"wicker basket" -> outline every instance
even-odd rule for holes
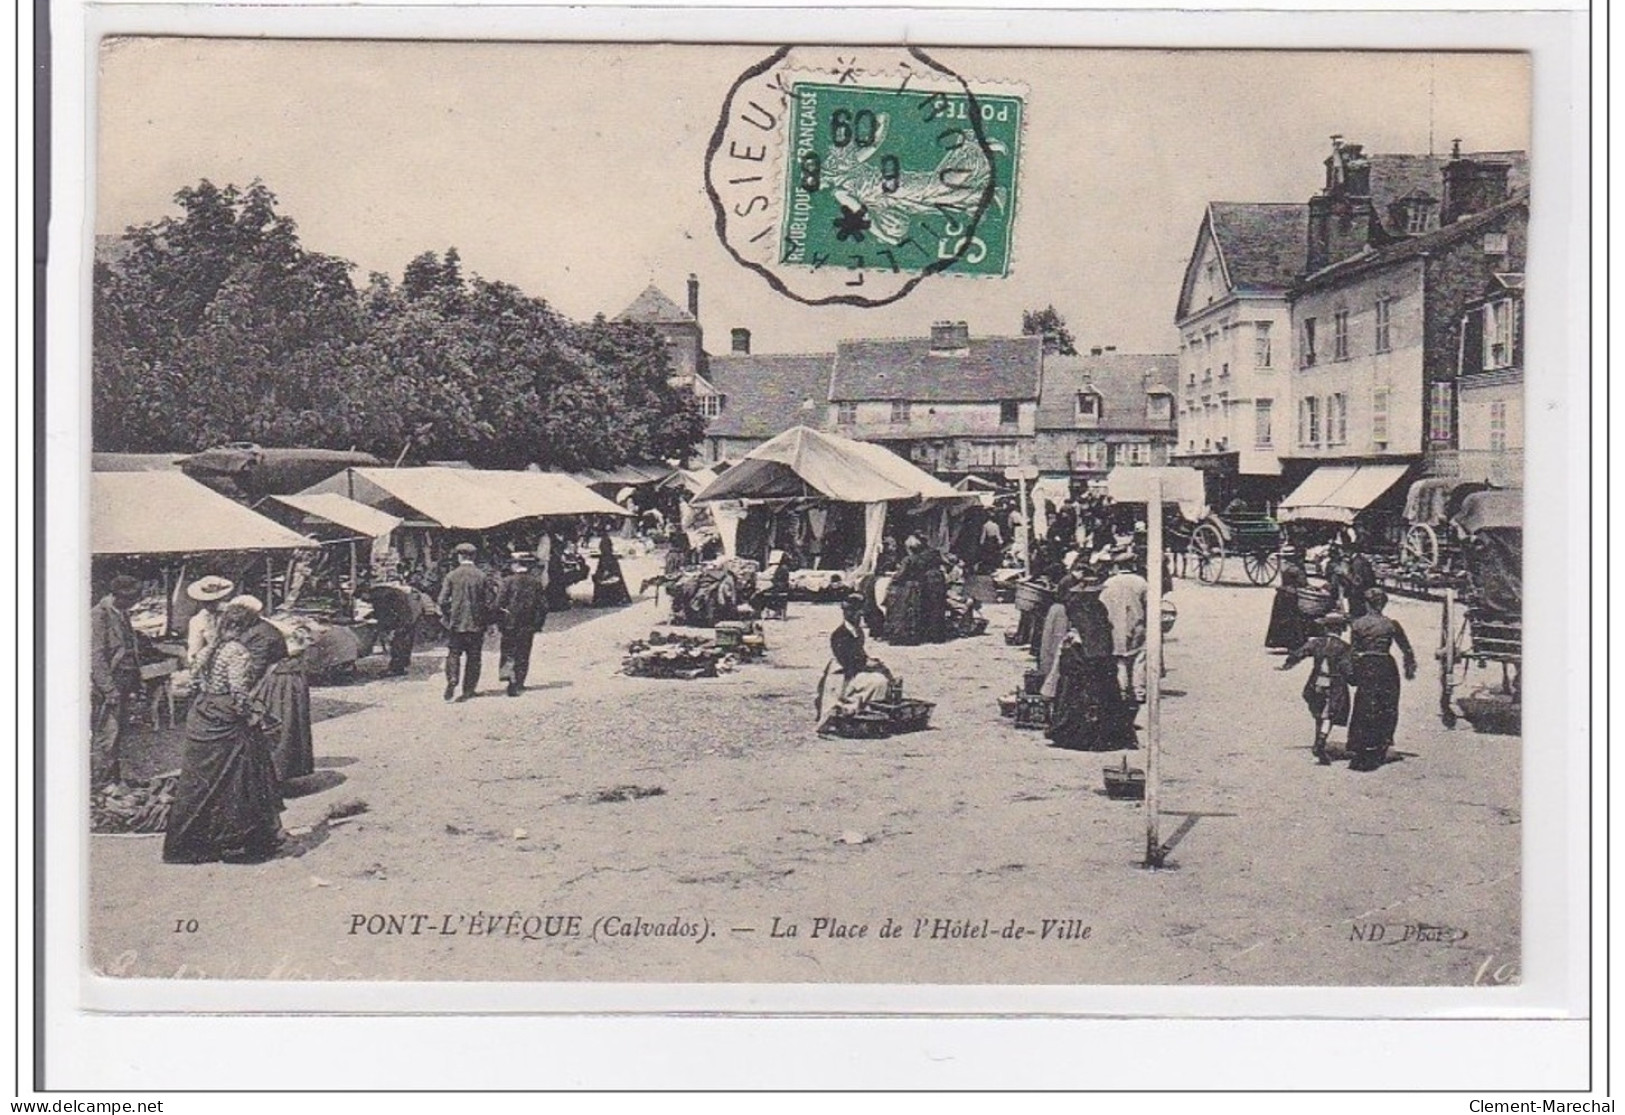
[[[1127,767],[1126,760],[1122,766],[1110,766],[1103,768],[1105,789],[1109,798],[1121,800],[1143,800],[1145,795],[1145,772],[1141,769]]]
[[[1033,582],[1019,582],[1015,589],[1015,605],[1019,612],[1042,612],[1048,609],[1053,600],[1053,591],[1045,585]]]
[[[1161,604],[1161,628],[1164,635],[1169,634],[1174,628],[1178,614],[1177,606],[1170,600],[1164,599]]]
[[[1319,618],[1328,614],[1334,609],[1336,597],[1329,589],[1310,586],[1297,589],[1298,608],[1303,615],[1312,618]]]

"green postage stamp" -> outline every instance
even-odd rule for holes
[[[1019,97],[819,83],[793,84],[785,206],[779,262],[811,268],[884,269],[894,272],[941,272],[1000,276],[1008,274],[1023,105]]]
[[[940,61],[915,48],[784,47],[743,73],[726,96],[707,154],[706,181],[719,237],[733,258],[785,296],[809,305],[882,306],[904,297],[924,280],[943,274],[998,280],[1012,273],[1021,147],[1028,109],[1025,86],[962,77]]]

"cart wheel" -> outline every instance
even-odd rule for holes
[[[1437,534],[1432,527],[1424,523],[1417,523],[1408,527],[1404,534],[1401,545],[1401,556],[1402,564],[1407,567],[1431,571],[1439,566],[1440,546]]]
[[[1191,549],[1196,558],[1198,579],[1205,584],[1216,584],[1221,578],[1225,554],[1224,541],[1217,528],[1210,523],[1204,523],[1194,531],[1191,542]]]
[[[1250,581],[1256,585],[1267,585],[1274,581],[1279,572],[1280,566],[1279,556],[1275,553],[1255,554],[1243,554],[1244,569]]]

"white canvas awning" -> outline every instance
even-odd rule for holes
[[[219,494],[177,471],[92,473],[91,477],[91,553],[101,555],[174,554],[314,548],[319,544]]]
[[[368,538],[377,538],[394,530],[404,521],[399,517],[333,492],[316,493],[270,497],[275,501]]]
[[[817,431],[807,427],[794,427],[757,447],[695,495],[695,502],[741,499],[776,499],[820,496],[840,502],[871,503],[913,499],[975,501],[881,446]]]
[[[407,468],[349,468],[305,490],[300,495],[336,493],[374,508],[395,505],[429,523],[446,529],[478,531],[537,516],[589,514],[624,515],[625,511],[561,474],[427,466]]]
[[[1184,518],[1194,521],[1206,514],[1205,480],[1201,470],[1182,466],[1116,466],[1107,475],[1107,495],[1115,502],[1148,503],[1152,479],[1161,480],[1161,498],[1166,503],[1177,503]]]
[[[1337,466],[1331,465],[1317,467],[1280,505],[1276,516],[1282,521],[1313,520],[1347,524],[1401,480],[1409,468],[1404,464],[1378,465]]]

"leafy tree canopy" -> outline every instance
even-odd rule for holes
[[[363,449],[392,460],[463,459],[491,467],[607,467],[633,460],[685,456],[701,436],[704,423],[690,392],[670,386],[671,366],[665,343],[650,327],[622,323],[576,323],[510,284],[464,275],[456,248],[425,252],[408,262],[399,284],[377,272],[358,290],[348,261],[306,250],[269,189],[257,180],[245,190],[204,181],[175,195],[181,214],[127,230],[117,252],[96,264],[93,298],[94,440],[98,450],[185,451],[237,440],[272,445]]]
[[[1022,334],[1027,335],[1041,335],[1044,340],[1044,352],[1048,355],[1077,355],[1074,336],[1067,328],[1065,320],[1052,304],[1040,310],[1024,311],[1022,317]]]

